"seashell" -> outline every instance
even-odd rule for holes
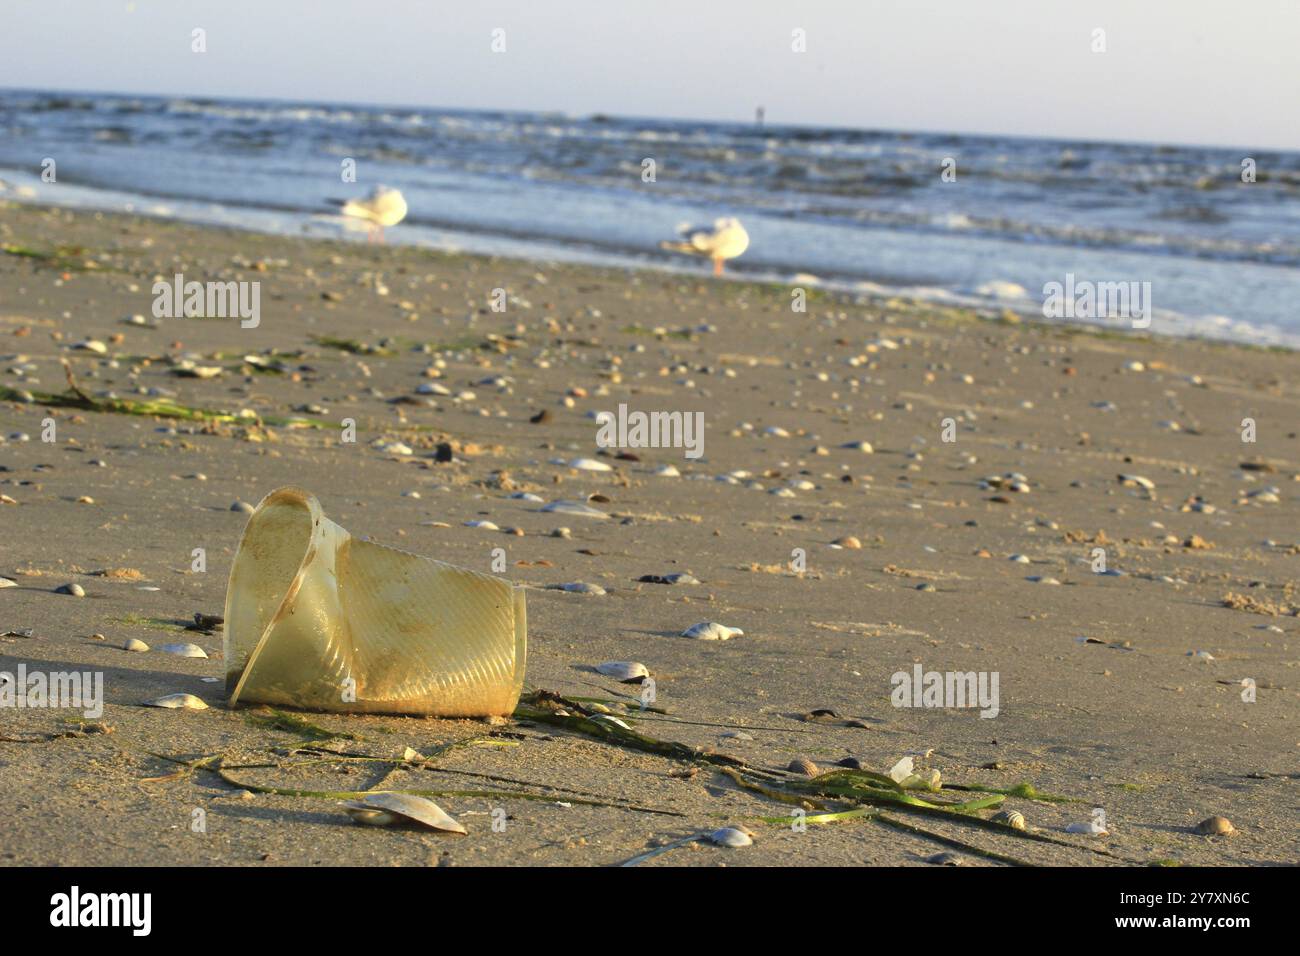
[[[1026,823],[1022,814],[1014,810],[1003,810],[994,815],[993,821],[1014,829],[1022,831],[1026,829]]]
[[[1224,816],[1212,816],[1198,823],[1194,829],[1196,833],[1204,835],[1230,835],[1237,832],[1235,826]]]
[[[355,822],[370,826],[417,825],[428,829],[465,835],[468,830],[432,801],[416,795],[391,792],[368,793],[358,800],[345,803],[342,807]]]
[[[208,705],[201,699],[188,693],[175,693],[144,702],[142,706],[172,709],[184,709],[203,710],[208,709]]]
[[[651,583],[672,585],[687,584],[698,584],[701,582],[693,576],[687,573],[672,573],[667,575],[657,575],[649,574],[641,576],[637,580],[642,583]]]
[[[1124,487],[1140,487],[1148,491],[1153,491],[1156,486],[1150,479],[1137,475],[1118,474],[1117,479]]]
[[[665,477],[680,477],[681,473],[673,464],[663,464],[656,467],[653,472],[654,476]]]
[[[79,584],[73,583],[62,585],[55,589],[55,593],[67,594],[73,596],[80,597],[84,597],[86,592]]]
[[[832,545],[840,548],[854,550],[860,550],[862,547],[860,540],[856,537],[852,535],[839,538],[832,542]]]
[[[508,497],[515,500],[521,500],[536,503],[544,503],[544,499],[540,496],[529,492],[515,492]]]
[[[741,827],[726,827],[714,831],[707,836],[708,840],[716,845],[731,848],[738,848],[750,846],[753,842],[751,831]]]
[[[791,761],[786,768],[788,771],[810,777],[816,777],[821,771],[813,761],[800,757]]]
[[[608,472],[613,470],[611,466],[603,462],[589,458],[576,458],[571,460],[567,463],[567,467],[577,470],[597,472]]]
[[[873,454],[874,450],[871,444],[863,439],[858,441],[853,441],[841,444],[839,447],[843,449],[860,451],[865,454]]]
[[[597,665],[596,669],[598,673],[623,681],[633,680],[649,676],[649,672],[644,664],[637,662],[609,661]]]
[[[105,354],[107,351],[107,345],[101,341],[91,339],[87,339],[76,343],[71,346],[72,349],[90,351],[100,354]]]
[[[456,717],[511,715],[522,690],[526,653],[526,611],[524,591],[505,580],[356,538],[324,516],[317,498],[296,488],[282,488],[265,497],[247,523],[231,570],[225,606],[224,656],[229,702],[261,703],[328,712],[410,714]]]
[[[472,520],[464,522],[464,526],[471,528],[494,531],[500,530],[496,524],[490,521],[484,520]]]
[[[572,593],[599,595],[603,595],[607,593],[605,589],[599,585],[582,582],[573,582],[569,583],[553,584],[545,586],[549,590],[560,590]]]
[[[1074,823],[1070,824],[1065,828],[1065,832],[1103,836],[1109,835],[1108,832],[1098,821],[1093,820],[1085,823]]]
[[[159,646],[159,650],[163,652],[189,658],[201,658],[206,659],[208,656],[204,649],[193,643],[170,643]]]
[[[608,519],[609,515],[584,503],[565,500],[558,500],[541,507],[540,512],[568,514],[599,519]]]
[[[1026,580],[1032,583],[1038,583],[1046,585],[1060,586],[1061,582],[1053,577],[1034,575],[1026,577]]]
[[[743,630],[714,622],[700,622],[682,632],[682,636],[705,640],[713,640],[724,641],[744,634]]]
[[[10,579],[4,577],[0,577],[0,589],[13,587],[17,587],[16,582]]]
[[[130,638],[123,644],[123,650],[133,652],[146,652],[150,649],[148,644],[136,638]]]
[[[727,731],[719,735],[721,739],[729,739],[739,741],[751,741],[755,738],[750,734],[744,731],[733,731]]]

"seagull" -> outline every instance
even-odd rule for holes
[[[683,237],[682,241],[665,241],[660,243],[661,248],[682,253],[705,256],[712,259],[714,266],[714,275],[722,275],[724,260],[737,257],[745,252],[749,244],[749,236],[737,218],[730,217],[716,219],[711,229],[706,227],[692,227],[688,223],[678,227],[678,232]]]
[[[368,224],[368,241],[374,241],[377,235],[379,242],[383,242],[383,227],[396,225],[404,219],[408,210],[406,201],[398,190],[379,185],[367,198],[359,200],[341,200],[341,211],[343,215],[363,220]]]

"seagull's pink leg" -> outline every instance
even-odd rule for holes
[[[713,272],[714,276],[721,276],[723,273],[723,258],[714,258],[713,262],[714,264],[714,270]]]

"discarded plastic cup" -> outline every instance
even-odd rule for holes
[[[455,717],[510,715],[519,701],[526,662],[526,615],[524,589],[502,579],[358,539],[325,517],[315,496],[288,486],[269,493],[252,513],[241,537],[227,588],[224,645],[229,703],[261,703],[328,712],[410,714]]]

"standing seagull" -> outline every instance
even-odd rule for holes
[[[714,276],[722,275],[724,260],[738,257],[745,252],[749,244],[749,236],[737,218],[725,217],[716,220],[712,228],[697,228],[686,225],[679,227],[678,231],[683,237],[682,241],[663,241],[660,245],[663,249],[712,258],[714,265]]]
[[[343,215],[364,220],[368,225],[368,241],[374,241],[377,235],[379,242],[383,242],[383,227],[395,225],[404,219],[408,210],[405,199],[399,191],[380,185],[366,199],[341,201]]]

